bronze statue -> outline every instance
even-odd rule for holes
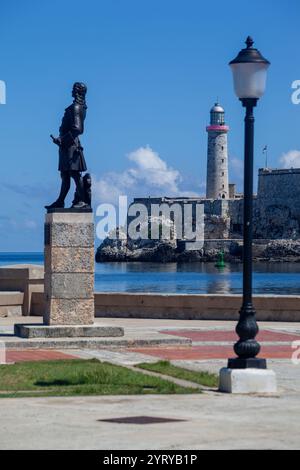
[[[57,199],[53,204],[45,206],[46,209],[59,208],[64,208],[65,203],[65,199],[70,189],[71,181],[71,177],[75,181],[76,189],[75,196],[73,201],[72,208],[80,209],[90,207],[91,201],[90,197],[91,193],[91,179],[89,173],[82,178],[81,173],[87,170],[85,159],[79,137],[84,131],[84,123],[87,108],[85,98],[87,88],[84,83],[77,82],[73,85],[72,96],[75,100],[65,111],[59,131],[59,137],[55,137],[51,135],[52,140],[59,148],[59,169],[62,181],[60,193]]]

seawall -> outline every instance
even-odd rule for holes
[[[241,295],[221,294],[174,294],[106,292],[95,292],[94,296],[96,317],[127,318],[173,319],[226,320],[237,320],[241,303]],[[34,265],[14,265],[0,268],[0,317],[21,315],[42,316],[45,308],[44,293],[44,276],[43,267]],[[257,319],[263,321],[300,322],[300,295],[254,295],[254,303],[257,313]]]

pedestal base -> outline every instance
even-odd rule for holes
[[[271,394],[277,392],[276,376],[274,371],[266,369],[249,368],[245,369],[237,369],[221,368],[219,376],[219,389],[221,392],[237,394],[252,394],[256,393],[263,394]]]
[[[250,368],[261,369],[267,369],[267,364],[266,359],[262,358],[237,358],[239,357],[235,358],[228,359],[228,366],[227,364],[228,369],[246,369]]]
[[[73,325],[53,326],[33,324],[15,324],[14,329],[15,335],[24,338],[77,338],[116,337],[124,336],[124,331],[122,327],[91,325]]]

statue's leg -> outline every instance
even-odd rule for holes
[[[61,173],[61,177],[62,181],[61,184],[61,188],[59,196],[57,200],[57,202],[61,203],[63,206],[66,197],[70,189],[70,182],[71,178],[70,177],[70,173],[67,171],[62,171]]]
[[[85,198],[84,191],[83,180],[79,171],[73,171],[72,170],[71,175],[74,180],[76,187],[76,194],[77,198],[76,199],[76,203],[74,204],[75,201],[73,201],[73,206],[81,205],[85,205]]]
[[[73,202],[72,200],[72,206],[77,205],[80,200],[77,189],[77,187],[74,194]]]
[[[91,186],[92,182],[91,179],[91,175],[88,173],[86,173],[83,178],[83,183],[84,191],[85,201],[90,208],[91,206]]]
[[[58,198],[55,202],[50,205],[45,206],[46,209],[57,208],[63,208],[66,195],[67,195],[70,188],[70,174],[68,171],[65,171],[61,172],[61,188],[60,193]]]

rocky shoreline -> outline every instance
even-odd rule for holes
[[[174,240],[163,241],[143,240],[132,241],[130,240],[113,240],[106,238],[96,251],[96,262],[128,262],[132,261],[147,262],[158,262],[162,263],[173,262],[217,262],[221,250],[224,252],[224,259],[226,262],[237,263],[242,261],[243,253],[243,249],[242,240],[223,240],[213,241],[209,240],[205,241],[203,248],[196,250],[190,250],[182,249],[182,245]],[[271,240],[267,241],[259,240],[255,240],[253,244],[253,260],[256,262],[300,262],[300,240]]]

